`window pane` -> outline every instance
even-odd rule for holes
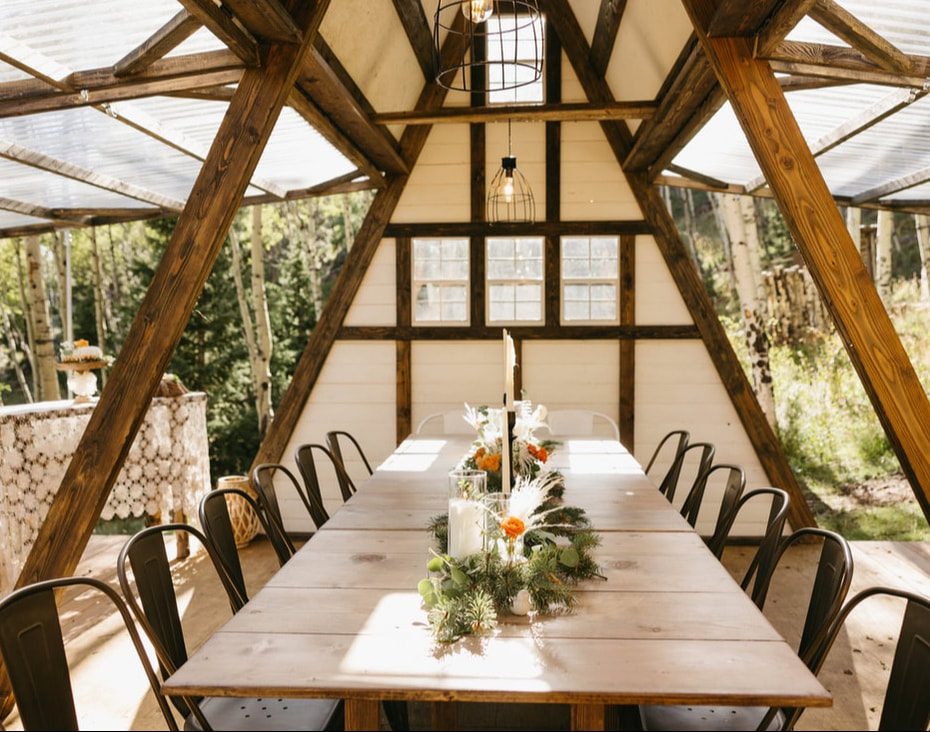
[[[587,258],[589,253],[588,239],[582,238],[564,238],[562,241],[562,256],[574,258]]]
[[[412,243],[414,289],[414,323],[426,322],[441,323],[447,322],[462,323],[468,321],[469,239],[414,239]],[[449,280],[460,281],[466,285],[443,284]]]
[[[488,238],[488,254],[490,258],[498,259],[503,258],[513,258],[514,254],[514,241],[511,239]]]
[[[515,310],[515,316],[514,320],[537,321],[541,320],[541,307],[539,302],[517,302]]]
[[[445,242],[446,248],[446,256],[455,259],[467,259],[469,255],[469,241],[466,239],[458,239],[454,240],[448,240]]]
[[[537,285],[518,285],[515,289],[515,299],[518,301],[532,301],[539,302],[541,295],[541,288]]]
[[[582,302],[576,301],[566,301],[564,305],[564,317],[566,321],[588,320],[589,318],[588,304],[586,301]]]
[[[452,302],[463,303],[467,301],[467,291],[465,287],[454,285],[450,285],[443,288],[443,293],[442,297],[444,302]]]
[[[416,306],[416,319],[419,321],[434,321],[439,319],[438,289],[431,285],[422,285],[418,290],[415,298]]]
[[[592,237],[591,242],[591,254],[592,258],[609,258],[616,259],[618,255],[617,248],[618,245],[616,237]]]
[[[494,302],[493,299],[490,305],[490,321],[494,322],[501,321],[514,321],[514,306],[513,302]]]
[[[563,259],[562,277],[566,279],[577,278],[587,278],[590,274],[589,267],[589,263],[587,259]]]
[[[616,289],[614,285],[610,284],[598,284],[591,287],[591,301],[612,302],[616,301]]]
[[[617,259],[592,259],[591,270],[591,275],[595,277],[615,279],[618,271],[617,266]]]
[[[616,306],[615,302],[608,302],[592,301],[590,306],[591,308],[591,320],[616,320]]]
[[[589,288],[587,285],[573,284],[566,284],[564,288],[564,296],[566,301],[587,301],[589,297]]]
[[[515,248],[516,256],[520,258],[540,258],[542,255],[542,239],[517,239]]]

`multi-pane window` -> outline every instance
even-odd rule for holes
[[[618,316],[618,239],[614,237],[563,237],[561,241],[562,321],[568,323],[588,322],[593,323],[617,323]]]
[[[531,81],[535,75],[534,67],[543,56],[543,23],[532,23],[530,16],[501,13],[490,18],[487,22],[488,29],[487,58],[487,77],[488,101],[492,104],[509,104],[523,102],[542,102],[544,98],[543,77]],[[515,84],[525,84],[511,89],[501,89],[502,85],[511,87]]]
[[[487,256],[486,260],[487,276],[487,323],[509,324],[514,323],[539,324],[544,322],[543,291],[544,262],[543,257],[543,237],[513,238],[493,237],[487,239]]]
[[[458,239],[446,238],[412,239],[412,265],[413,323],[423,325],[457,325],[468,324],[469,316],[469,240],[465,238]]]

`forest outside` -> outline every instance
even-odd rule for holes
[[[767,388],[774,408],[771,416],[791,464],[807,495],[818,522],[852,539],[930,540],[930,530],[858,377],[772,200],[743,198],[756,231],[747,234],[727,211],[725,196],[682,189],[665,189],[665,196],[735,348],[758,393]],[[846,218],[904,345],[925,388],[930,384],[930,295],[927,285],[926,260],[926,219],[909,214],[861,210]],[[739,268],[741,238],[757,247],[754,283],[740,282],[747,274]],[[764,344],[745,317],[747,305],[744,293],[755,288]],[[760,386],[757,375],[759,359],[767,360],[768,384]]]

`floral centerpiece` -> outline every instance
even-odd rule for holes
[[[466,407],[466,419],[476,430],[478,438],[462,462],[463,468],[487,471],[488,492],[484,500],[485,521],[483,550],[463,557],[449,554],[449,514],[437,515],[429,525],[437,546],[427,566],[430,576],[420,581],[418,589],[428,610],[428,620],[438,642],[452,642],[468,634],[491,633],[502,614],[526,615],[531,611],[541,614],[570,611],[575,603],[574,589],[578,582],[601,576],[592,552],[600,542],[583,509],[563,504],[564,480],[559,472],[547,470],[548,455],[558,444],[537,439],[534,431],[544,424],[545,408],[540,406],[531,413],[525,409],[514,429],[512,457],[516,481],[511,492],[501,491],[502,420],[485,407]]]

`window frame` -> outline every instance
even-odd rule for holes
[[[581,327],[607,325],[620,325],[620,284],[621,280],[620,263],[620,235],[598,234],[570,235],[561,234],[559,238],[559,319],[560,325]],[[616,271],[613,278],[601,277],[580,278],[576,277],[565,277],[565,239],[586,239],[588,244],[588,261],[591,262],[591,241],[597,239],[610,239],[616,242]],[[601,284],[613,285],[615,289],[615,315],[613,319],[566,319],[566,285],[567,285],[586,285],[591,286]],[[590,293],[588,301],[590,316]]]
[[[485,325],[489,327],[508,326],[521,327],[544,327],[546,323],[546,238],[541,235],[517,235],[501,236],[485,236],[484,241],[485,273]],[[490,264],[490,241],[502,239],[515,241],[531,239],[540,241],[540,251],[541,273],[539,279],[532,280],[513,278],[492,278]],[[518,319],[506,320],[492,320],[491,313],[491,295],[492,285],[525,285],[527,284],[538,284],[540,294],[540,317],[535,320]],[[513,261],[517,261],[515,253]]]
[[[471,252],[470,239],[465,236],[418,236],[409,238],[410,254],[410,325],[417,328],[430,327],[469,327],[471,323],[471,300],[472,296],[471,267]],[[441,243],[448,241],[464,241],[466,254],[465,260],[467,273],[465,279],[445,279],[441,278],[425,279],[417,279],[416,268],[416,241],[437,241]],[[448,285],[465,286],[465,320],[430,320],[417,320],[417,294],[420,286],[431,285]],[[440,257],[440,268],[442,261]]]

